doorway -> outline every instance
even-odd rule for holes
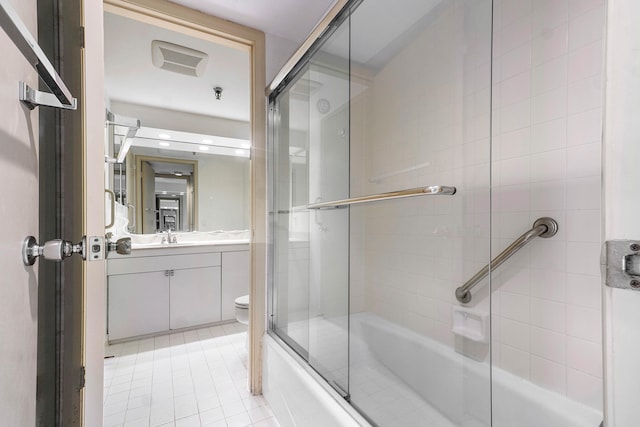
[[[250,114],[251,118],[247,137],[251,142],[251,147],[243,147],[247,152],[246,158],[251,157],[249,167],[249,196],[246,208],[251,237],[250,256],[252,265],[264,266],[265,250],[265,226],[254,218],[264,218],[265,212],[264,203],[264,148],[265,144],[263,91],[264,85],[264,35],[259,32],[208,16],[168,2],[149,2],[145,1],[129,2],[109,0],[104,5],[105,12],[136,19],[184,34],[238,48],[249,54],[249,93],[252,100],[250,104]],[[251,393],[260,394],[260,374],[259,345],[264,327],[264,312],[259,305],[253,314],[257,320],[251,323],[258,333],[249,332],[251,340],[258,343],[249,347],[250,353],[248,360]],[[264,289],[252,283],[264,283],[264,268],[251,268],[251,295],[258,300],[264,299]],[[106,300],[101,290],[93,293],[92,306],[95,311],[88,307],[88,317],[94,313],[104,313]],[[97,375],[97,362],[96,353],[104,353],[104,340],[93,340],[90,344],[87,338],[87,346],[91,346],[94,356],[91,360],[94,362],[93,369]],[[102,399],[97,399],[97,389],[87,396],[87,402],[102,406]],[[94,319],[93,333],[104,336],[104,324]],[[93,161],[94,167],[99,168],[103,163],[104,152],[100,155],[94,152]],[[93,100],[94,113],[98,108],[98,103]],[[96,185],[94,190],[102,192]],[[101,108],[104,113],[104,102]]]

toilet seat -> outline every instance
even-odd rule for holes
[[[245,295],[237,298],[234,301],[235,306],[239,308],[248,308],[249,306],[249,295]]]

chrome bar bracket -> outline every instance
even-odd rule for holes
[[[28,96],[22,99],[23,85],[29,88],[25,83],[20,83],[21,100],[31,109],[39,105],[76,110],[77,102],[43,51],[18,14],[13,8],[10,0],[0,0],[0,26],[29,63],[33,66],[42,80],[53,93],[45,93],[33,90],[26,90]],[[57,102],[52,101],[53,97]]]
[[[604,243],[601,258],[601,270],[605,284],[610,287],[621,289],[636,290],[640,290],[640,240],[609,240]]]
[[[27,84],[21,81],[19,83],[19,100],[31,110],[39,106],[44,106],[63,109],[76,110],[77,108],[77,98],[71,98],[71,104],[67,105],[62,103],[54,94],[33,89]]]

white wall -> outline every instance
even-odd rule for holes
[[[637,161],[640,157],[640,145],[637,140],[640,133],[638,117],[640,113],[640,69],[638,65],[638,52],[640,48],[640,32],[637,23],[640,18],[640,3],[635,0],[607,0],[607,39],[605,131],[604,176],[605,239],[640,239],[640,226],[637,215],[640,197],[637,185],[640,179]],[[640,370],[637,361],[640,339],[638,327],[640,323],[640,294],[633,291],[605,288],[604,293],[606,325],[607,395],[607,426],[628,427],[637,426],[640,418],[640,407],[634,397],[640,393]]]
[[[250,200],[249,177],[249,160],[245,158],[228,156],[203,156],[198,161],[198,230],[204,231],[223,230],[240,230],[249,229],[249,218],[250,210],[248,205]]]
[[[22,242],[27,235],[38,236],[38,109],[32,111],[21,105],[18,99],[18,81],[25,81],[32,87],[38,88],[38,78],[33,68],[22,56],[4,31],[0,31],[0,48],[3,58],[0,70],[0,126],[0,167],[5,178],[0,181],[0,191],[7,202],[0,204],[0,213],[5,220],[3,236],[0,242],[0,270],[3,276],[0,304],[0,361],[0,416],[3,425],[20,426],[32,426],[36,424],[36,360],[38,297],[38,266],[24,267],[21,257]],[[37,14],[35,1],[11,0],[9,1],[33,36],[37,39]]]

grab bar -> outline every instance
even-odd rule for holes
[[[429,186],[383,193],[346,199],[308,204],[306,209],[316,209],[339,208],[354,204],[364,203],[376,201],[427,195],[453,195],[456,191],[456,187],[440,186]]]
[[[548,238],[554,236],[558,230],[558,224],[554,219],[547,217],[542,217],[535,221],[532,228],[522,235],[515,241],[497,256],[487,265],[479,271],[465,283],[456,289],[455,294],[458,301],[462,303],[468,303],[472,297],[470,290],[475,287],[478,283],[488,275],[491,269],[496,269],[514,254],[536,237]]]
[[[11,5],[10,0],[0,0],[0,25],[9,37],[24,56],[36,69],[40,77],[53,93],[41,92],[31,88],[25,82],[19,82],[19,99],[31,109],[39,105],[76,110],[77,106],[77,101],[72,95],[36,41]]]
[[[106,225],[105,228],[112,228],[115,223],[116,198],[115,194],[112,190],[108,189],[104,189],[105,193],[109,195],[111,200],[110,215],[110,220],[109,224]]]

